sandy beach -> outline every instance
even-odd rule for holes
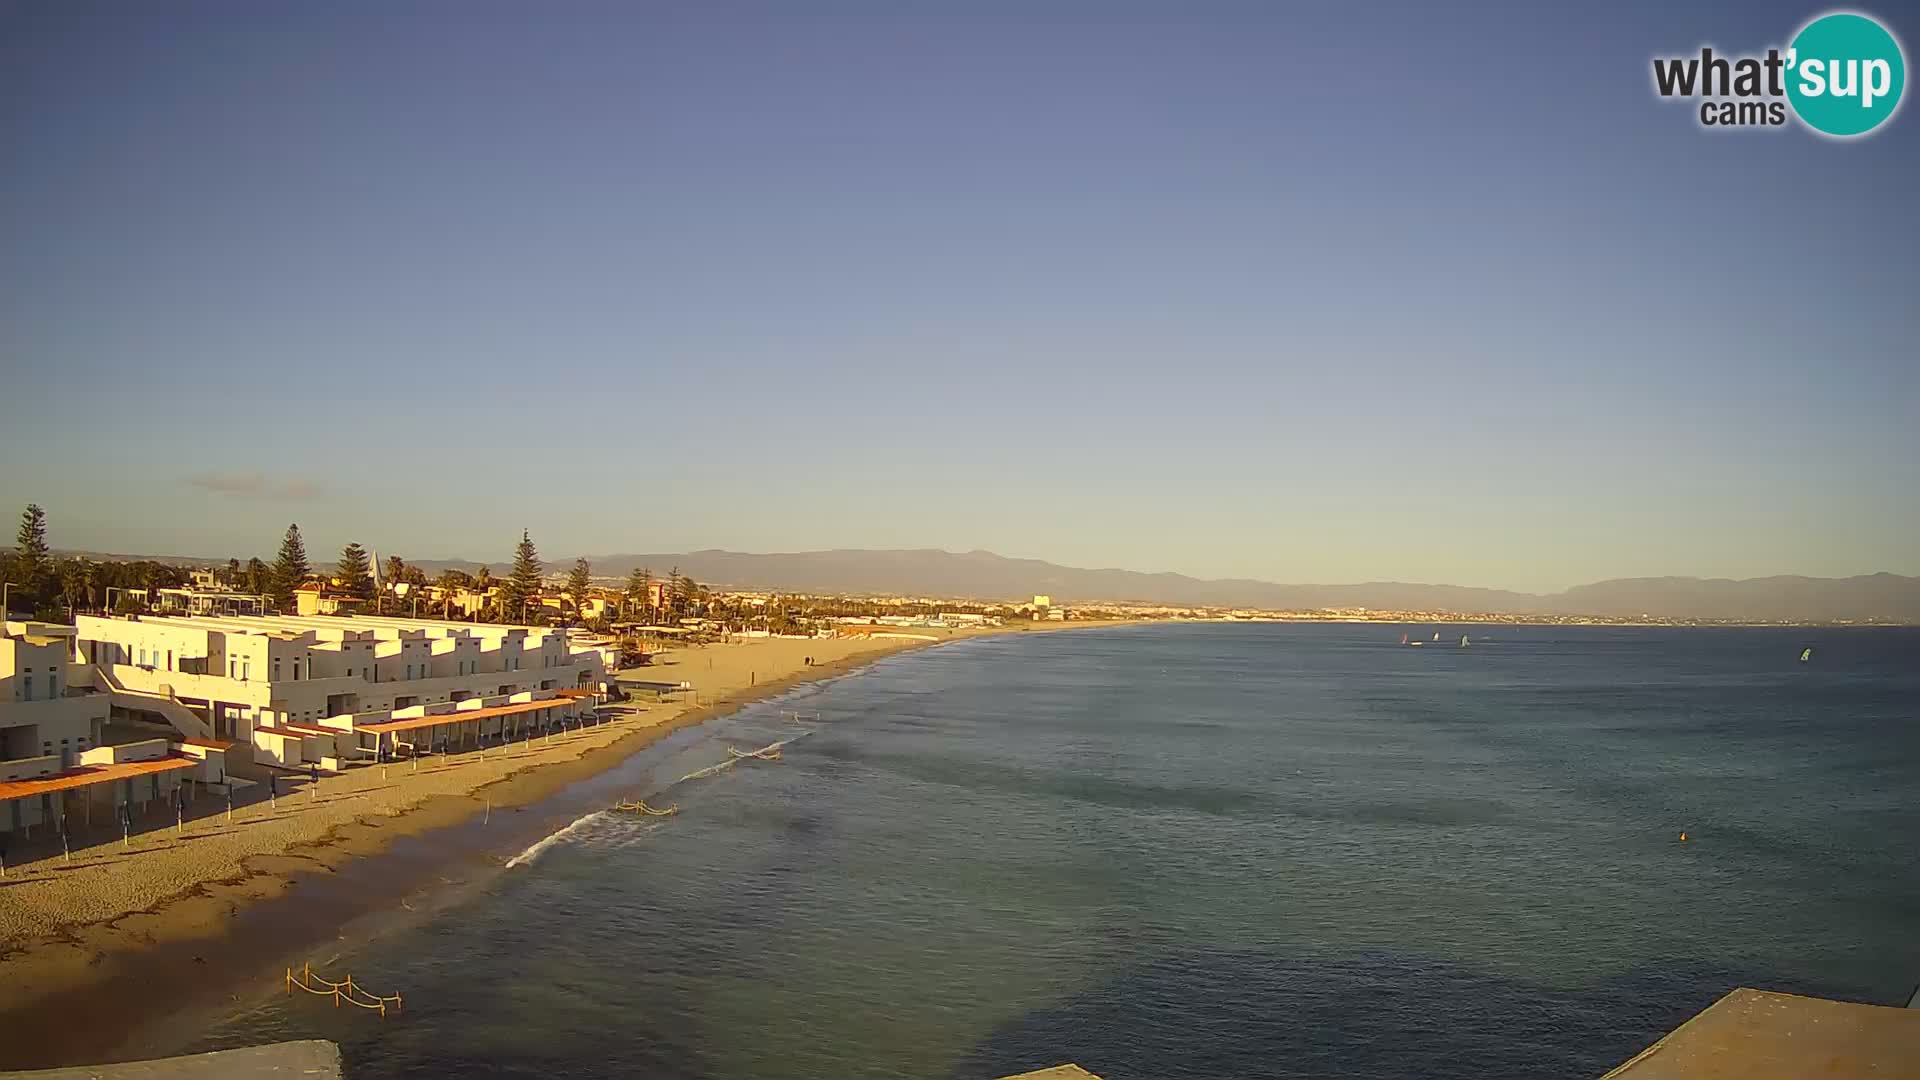
[[[212,953],[238,913],[256,902],[283,895],[304,876],[327,873],[409,837],[540,800],[675,731],[808,681],[840,674],[886,655],[982,635],[1071,629],[1102,624],[1059,623],[980,630],[912,630],[938,638],[760,639],[668,650],[624,678],[694,685],[687,699],[656,703],[640,692],[634,702],[602,706],[607,723],[526,745],[352,769],[343,774],[282,787],[276,804],[261,796],[227,814],[225,800],[204,797],[182,829],[154,826],[125,845],[109,837],[73,853],[10,866],[0,885],[0,953],[9,977],[0,981],[0,1015],[11,1029],[48,1005],[128,977],[138,954],[186,944]],[[33,1054],[35,1063],[66,1057],[64,1053]]]

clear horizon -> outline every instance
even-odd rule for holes
[[[525,526],[550,560],[581,553],[936,548],[1132,570],[1291,583],[1421,582],[1547,592],[1614,577],[1920,574],[1920,385],[1912,187],[1920,146],[1911,107],[1871,138],[1840,144],[1796,130],[1713,135],[1649,89],[1649,58],[1694,49],[1765,50],[1824,6],[1635,3],[1552,13],[1517,3],[1459,12],[1393,2],[1358,10],[1124,3],[902,11],[883,5],[560,5],[538,18],[506,5],[0,5],[0,356],[6,357],[0,514],[39,502],[61,549],[270,558],[288,521],[300,521],[317,565],[351,539],[411,559],[502,560]]]

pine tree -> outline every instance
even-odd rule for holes
[[[47,538],[45,513],[38,504],[29,504],[23,512],[17,538],[13,572],[19,579],[15,584],[14,592],[25,600],[28,607],[36,610],[52,593],[52,569]]]
[[[304,582],[311,572],[300,529],[296,523],[288,525],[271,576],[271,595],[277,607],[285,613],[293,610],[296,589]]]
[[[248,560],[244,573],[244,581],[248,592],[258,595],[266,593],[271,585],[271,573],[266,565],[255,556]]]
[[[584,557],[579,557],[568,574],[567,589],[577,613],[581,611],[591,588],[591,563]]]
[[[683,613],[685,580],[675,565],[670,571],[663,594],[663,603],[677,618]]]
[[[626,588],[626,597],[630,605],[629,610],[643,607],[651,609],[651,598],[652,576],[649,569],[637,566],[631,573]]]
[[[502,589],[502,618],[509,622],[516,618],[525,619],[527,615],[527,606],[538,597],[543,568],[527,530],[523,530],[523,536],[517,547],[510,575]]]
[[[340,588],[347,594],[365,599],[371,599],[374,594],[371,563],[368,553],[357,542],[348,544],[342,551],[335,573]]]

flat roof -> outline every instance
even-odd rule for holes
[[[232,746],[231,742],[219,740],[194,737],[179,737],[172,740],[181,744],[224,751]]]
[[[418,717],[379,722],[355,726],[355,731],[379,734],[408,730],[450,723],[520,714],[534,711],[571,706],[574,702],[568,698],[555,698],[491,707],[454,711]]]
[[[0,782],[0,800],[6,800],[31,797],[146,775],[199,767],[203,762],[199,759],[170,754],[164,758],[107,765],[83,766],[50,776],[25,780]]]
[[[1741,988],[1733,991],[1607,1075],[1602,1080],[1732,1080],[1764,1077],[1920,1078],[1920,1009],[1894,1008]]]

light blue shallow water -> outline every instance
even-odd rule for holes
[[[1920,976],[1920,632],[1442,627],[1442,647],[1399,648],[1399,627],[1185,625],[983,639],[922,651],[742,712],[622,766],[624,794],[680,804],[672,819],[594,815],[452,906],[340,957],[364,984],[404,989],[409,1012],[383,1022],[307,999],[272,999],[229,1019],[202,1046],[319,1036],[341,1041],[356,1079],[436,1075],[702,1078],[983,1077],[1074,1059],[1111,1080],[1134,1078],[1595,1076],[1738,984],[1894,1003]],[[798,735],[780,763],[749,763],[708,779],[672,782],[743,747]],[[778,712],[818,709],[824,722],[795,729]]]

